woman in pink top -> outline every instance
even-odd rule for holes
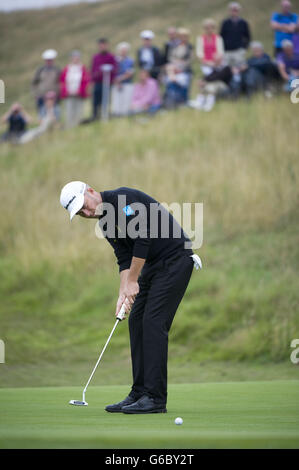
[[[218,65],[221,60],[224,56],[224,47],[223,40],[221,36],[215,33],[216,29],[216,22],[212,19],[206,19],[203,23],[204,34],[197,38],[196,54],[201,64],[201,68],[204,75],[209,75]]]
[[[161,105],[161,101],[158,83],[155,79],[151,78],[148,70],[141,69],[139,73],[139,80],[134,86],[131,107],[131,111],[134,113],[148,112],[152,113],[157,111]]]

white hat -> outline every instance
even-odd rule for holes
[[[48,49],[43,52],[42,57],[45,60],[52,60],[56,58],[57,56],[57,51],[53,49]]]
[[[87,184],[80,181],[72,181],[64,186],[61,191],[60,198],[60,202],[63,207],[69,211],[70,215],[70,221],[78,211],[83,207],[84,201],[84,194]]]
[[[140,37],[143,39],[153,39],[155,36],[153,32],[154,31],[148,30],[144,30],[140,33]]]

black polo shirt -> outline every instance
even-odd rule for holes
[[[131,260],[133,256],[145,259],[147,264],[153,264],[159,260],[170,257],[174,254],[180,251],[186,250],[186,253],[192,254],[191,242],[181,227],[171,214],[156,200],[143,192],[136,189],[121,187],[120,188],[101,192],[101,196],[103,201],[103,211],[99,219],[99,225],[105,237],[113,248],[116,256],[119,267],[119,271],[130,268]]]
[[[246,20],[239,18],[236,22],[229,18],[223,21],[220,34],[223,38],[225,51],[233,51],[242,48],[246,49],[248,48],[251,37],[250,29],[248,24]]]

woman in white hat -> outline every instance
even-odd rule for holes
[[[162,55],[157,47],[152,44],[152,42],[155,36],[151,30],[144,30],[140,33],[140,37],[143,41],[143,45],[138,49],[137,56],[137,61],[138,65],[141,69],[145,69],[149,71],[151,77],[157,79],[159,75],[161,66],[163,62]]]
[[[34,76],[32,83],[33,91],[36,101],[38,112],[41,118],[46,114],[44,98],[48,91],[55,92],[57,97],[59,97],[59,92],[60,86],[59,82],[60,76],[60,70],[55,64],[55,60],[57,56],[56,50],[52,49],[48,49],[43,52],[42,57],[45,62],[43,66],[39,67]],[[58,118],[59,116],[59,112],[58,101],[56,101],[55,111]]]

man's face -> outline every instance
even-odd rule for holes
[[[282,1],[281,4],[282,11],[284,14],[288,14],[290,12],[291,8],[291,3],[288,1]]]
[[[143,40],[143,44],[145,48],[150,48],[152,45],[152,40],[148,38],[146,38]]]
[[[81,216],[81,217],[90,219],[91,218],[98,218],[100,214],[99,210],[100,208],[100,202],[99,198],[96,193],[92,188],[88,188],[84,196],[84,204],[82,208],[77,213],[77,215]]]
[[[263,49],[260,47],[253,47],[252,49],[252,53],[254,57],[258,58],[262,56],[263,54]]]
[[[238,7],[232,7],[229,9],[230,15],[232,18],[236,18],[240,16],[239,15],[240,11]]]
[[[54,60],[52,59],[47,59],[46,61],[45,59],[45,64],[48,66],[52,66],[54,62]]]
[[[99,51],[100,53],[104,53],[108,51],[108,43],[106,42],[100,42],[99,45]]]

